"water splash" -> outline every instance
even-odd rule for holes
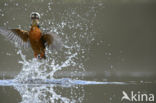
[[[79,80],[75,80],[68,78],[64,78],[60,79],[49,79],[45,80],[39,79],[30,79],[26,81],[21,83],[21,82],[14,80],[0,80],[0,85],[5,86],[13,86],[20,94],[22,99],[21,103],[79,103],[83,102],[83,100],[85,96],[84,90],[82,87],[82,85],[120,85],[135,84],[135,83],[117,82],[103,82],[91,81]],[[62,90],[58,92],[59,89],[61,89]],[[67,92],[69,93],[66,93]]]
[[[84,92],[81,96],[73,95],[71,91],[72,96],[71,94],[70,99],[68,96],[68,98],[61,95],[56,92],[55,91],[55,87],[57,87],[58,86],[54,84],[59,84],[64,87],[68,87],[72,85],[71,79],[56,79],[54,78],[54,74],[58,71],[70,67],[68,66],[73,66],[75,65],[75,61],[73,60],[77,55],[77,53],[75,53],[68,55],[64,61],[59,62],[58,59],[51,58],[51,51],[47,50],[46,55],[47,55],[47,59],[45,60],[39,60],[35,58],[28,60],[21,50],[20,50],[16,53],[20,55],[21,59],[18,63],[22,64],[22,69],[19,74],[15,77],[13,81],[9,81],[10,84],[13,84],[14,88],[19,92],[22,98],[22,99],[21,103],[32,103],[30,102],[37,103],[48,103],[46,102],[55,103],[57,102],[62,103],[76,103],[76,101],[82,101],[84,96]],[[82,91],[78,91],[83,93],[83,87],[77,88],[77,86],[73,86],[77,89]],[[6,84],[9,82],[4,82],[6,86]],[[34,85],[35,83],[35,87],[30,85]],[[67,48],[67,46],[66,46],[63,48]],[[51,84],[49,87],[48,84]],[[57,54],[56,52],[55,56]]]
[[[84,63],[88,58],[87,54],[88,54],[90,47],[90,45],[95,39],[94,23],[98,12],[96,11],[101,8],[102,8],[101,3],[95,2],[91,3],[87,6],[82,6],[82,8],[78,6],[72,7],[71,8],[63,7],[66,9],[59,9],[55,8],[54,9],[55,5],[60,5],[62,6],[64,2],[56,2],[52,0],[47,3],[48,7],[49,8],[45,10],[48,12],[42,12],[40,11],[41,16],[47,18],[45,19],[41,19],[41,28],[44,32],[44,30],[54,32],[62,38],[64,45],[63,50],[58,52],[59,51],[51,51],[47,50],[46,54],[48,58],[46,59],[48,60],[39,60],[35,59],[27,60],[25,56],[20,49],[17,54],[19,54],[20,55],[22,60],[19,61],[20,64],[22,64],[22,69],[20,73],[14,78],[19,81],[24,81],[28,79],[49,79],[54,78],[56,72],[60,70],[66,69],[70,69],[74,68],[75,73],[78,71],[85,71],[85,68]],[[83,12],[79,12],[80,10],[78,9],[83,9]],[[84,5],[88,3],[84,2]],[[20,4],[19,2],[20,6],[22,6],[21,2]],[[83,74],[82,76],[81,80],[83,78]],[[30,5],[33,7],[33,4]],[[28,8],[24,6],[25,8],[29,9]]]
[[[53,85],[49,86],[45,86],[41,85],[40,87],[35,87],[24,85],[33,82],[43,84],[50,83],[55,82],[53,83],[69,84],[73,85],[74,84],[88,84],[92,82],[85,82],[76,80],[75,79],[79,79],[83,78],[83,74],[81,78],[75,78],[71,76],[74,80],[70,79],[55,79],[55,73],[61,70],[68,69],[72,70],[73,67],[76,74],[78,70],[79,71],[85,71],[84,62],[88,59],[87,55],[89,51],[90,44],[95,40],[94,21],[97,14],[97,9],[101,6],[97,3],[90,3],[89,5],[84,2],[84,5],[88,5],[82,8],[78,6],[73,6],[69,8],[69,6],[66,7],[67,4],[63,4],[65,1],[55,1],[51,0],[49,1],[41,2],[39,1],[34,3],[34,0],[31,4],[23,3],[18,3],[14,2],[14,10],[18,10],[18,14],[26,18],[21,18],[27,20],[25,15],[29,15],[28,13],[32,12],[32,10],[38,11],[44,19],[41,19],[41,29],[46,30],[57,33],[62,39],[64,43],[63,51],[52,51],[46,50],[47,60],[40,60],[33,58],[34,59],[29,59],[23,54],[21,50],[18,50],[17,54],[19,54],[21,58],[19,62],[22,66],[20,73],[14,78],[14,81],[10,82],[14,84],[14,83],[19,85],[14,85],[15,89],[18,90],[22,98],[22,103],[45,103],[50,102],[54,103],[58,102],[67,103],[82,102],[84,97],[83,88],[75,86],[76,90],[80,90],[79,93],[81,95],[73,94],[77,92],[71,91],[71,98],[67,98],[56,93]],[[14,22],[11,24],[17,25],[18,28],[28,29],[28,26],[19,25],[18,18],[15,12],[13,17],[8,22],[4,22],[6,26],[11,25],[10,22]],[[12,14],[12,9],[9,9],[10,11],[5,12],[3,9],[3,16],[10,14]],[[4,6],[7,11],[10,6]],[[45,8],[41,9],[42,3]],[[57,9],[61,7],[65,9]],[[27,22],[20,24],[28,24]],[[8,5],[12,4],[10,1]],[[84,12],[78,12],[82,10]],[[24,84],[22,86],[19,84]],[[36,5],[40,5],[39,7]],[[44,6],[47,5],[47,9],[46,6]],[[36,7],[34,8],[31,7]]]
[[[18,54],[19,54],[21,58],[19,62],[22,66],[20,73],[16,76],[14,80],[19,83],[23,83],[23,84],[35,81],[39,81],[39,83],[60,83],[67,87],[68,86],[75,84],[76,80],[75,82],[70,79],[54,80],[55,78],[55,73],[59,71],[64,69],[75,68],[75,73],[80,70],[85,71],[85,68],[83,63],[86,57],[85,54],[87,54],[87,50],[89,50],[89,45],[92,41],[94,37],[93,34],[94,33],[92,30],[93,22],[91,22],[86,19],[79,14],[77,12],[77,8],[69,10],[69,9],[62,11],[64,12],[62,18],[60,18],[61,22],[57,22],[56,18],[44,20],[41,26],[42,27],[46,27],[41,29],[45,30],[49,30],[56,33],[62,38],[64,39],[64,44],[63,51],[52,51],[46,50],[47,59],[45,60],[39,60],[34,58],[29,60],[26,57],[22,52],[20,49],[17,53]],[[16,90],[18,90],[22,98],[22,103],[26,103],[30,102],[37,103],[43,103],[50,102],[54,103],[58,102],[65,103],[74,103],[77,101],[82,102],[85,94],[83,92],[83,87],[81,87],[75,86],[75,89],[71,92],[71,96],[66,97],[62,96],[55,92],[55,86],[44,86],[42,85],[38,87],[26,86],[28,85],[21,86],[18,85],[14,86]],[[74,95],[74,90],[78,90],[81,95],[75,94]],[[44,80],[50,80],[49,82],[45,82]],[[83,83],[78,81],[77,81],[77,83]],[[47,27],[46,24],[50,24]],[[67,31],[69,32],[64,32]],[[76,32],[79,31],[81,32]]]
[[[75,100],[67,98],[68,97],[64,97],[56,93],[54,89],[55,86],[51,85],[52,86],[43,86],[45,85],[39,86],[35,86],[25,85],[23,86],[15,86],[16,90],[18,90],[20,94],[22,97],[22,102],[20,103],[58,103],[56,102],[65,103],[75,103]]]
[[[56,64],[56,61],[55,60],[48,57],[48,59],[46,60],[39,60],[35,58],[32,58],[34,59],[28,61],[25,56],[22,52],[21,50],[20,50],[16,53],[20,55],[22,59],[22,60],[18,62],[21,63],[23,67],[22,68],[21,72],[15,77],[15,80],[23,82],[21,81],[27,81],[29,79],[46,79],[51,78],[51,80],[54,76],[54,73],[60,70],[61,70],[66,67],[70,66],[74,63],[76,62],[72,61],[73,58],[76,57],[77,53],[72,54],[69,56],[68,57],[65,61],[61,62],[61,64]]]

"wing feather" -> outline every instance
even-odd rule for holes
[[[0,34],[4,36],[12,42],[16,44],[17,48],[18,47],[28,48],[29,46],[29,32],[27,31],[22,30],[18,29],[7,29],[0,27]]]
[[[49,32],[44,34],[43,34],[41,38],[43,42],[45,45],[46,46],[48,46],[48,48],[54,50],[52,49],[60,50],[62,48],[63,44],[60,37],[54,33]]]

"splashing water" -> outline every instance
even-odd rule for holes
[[[58,52],[56,51],[49,51],[48,48],[46,54],[48,59],[44,60],[39,60],[34,58],[29,60],[27,60],[25,55],[24,55],[20,49],[17,53],[18,54],[19,54],[21,58],[22,59],[18,62],[23,65],[22,66],[20,73],[16,76],[14,80],[19,83],[28,84],[30,84],[35,81],[39,81],[38,83],[42,84],[45,80],[49,79],[50,80],[55,81],[55,83],[61,83],[65,86],[69,86],[70,84],[75,83],[70,79],[64,79],[64,78],[60,80],[54,78],[56,72],[61,70],[70,68],[74,68],[75,73],[80,70],[85,71],[82,59],[85,59],[85,54],[89,48],[89,44],[91,43],[94,38],[94,34],[92,33],[95,33],[88,29],[92,29],[92,22],[91,22],[77,14],[76,8],[72,10],[65,10],[63,14],[64,15],[61,19],[61,22],[56,23],[55,18],[47,20],[45,20],[42,27],[46,27],[46,29],[42,28],[43,30],[47,30],[47,29],[58,34],[60,34],[59,36],[64,39],[64,44],[63,51]],[[74,103],[78,102],[81,103],[83,100],[85,93],[82,92],[84,92],[83,87],[74,86],[74,89],[70,89],[67,91],[71,91],[70,96],[63,96],[56,92],[55,90],[56,86],[54,85],[47,86],[43,85],[37,86],[25,85],[19,86],[21,85],[17,85],[13,87],[21,94],[22,99],[21,103],[49,103],[47,102],[54,103]],[[47,25],[49,26],[47,28],[45,24],[52,24],[52,26]],[[68,31],[72,31],[67,33],[62,30],[68,29],[66,30]],[[79,94],[74,94],[77,90]],[[80,31],[79,33],[76,31]],[[78,83],[82,83],[80,82],[78,81]],[[47,82],[45,83],[49,83],[51,82]]]
[[[63,103],[75,103],[75,100],[64,97],[56,93],[54,89],[55,86],[52,85],[48,86],[33,86],[26,85],[22,86],[15,86],[15,89],[19,91],[19,92],[22,97],[22,102],[20,103],[54,103],[58,102]]]
[[[21,50],[18,50],[17,54],[19,54],[21,58],[19,62],[22,66],[20,73],[14,78],[14,82],[18,83],[25,84],[25,85],[16,85],[13,87],[17,90],[18,90],[22,98],[22,102],[20,103],[57,103],[55,102],[62,103],[73,103],[77,102],[81,103],[83,100],[85,94],[83,92],[83,87],[77,87],[76,85],[74,90],[70,89],[71,93],[71,98],[66,98],[66,96],[60,96],[62,95],[56,93],[55,90],[56,86],[54,85],[47,86],[43,85],[37,86],[26,85],[27,84],[34,82],[39,81],[40,85],[42,80],[52,80],[56,80],[56,83],[69,84],[76,84],[83,84],[87,83],[89,84],[90,82],[78,81],[74,81],[71,79],[55,79],[55,73],[61,70],[67,69],[71,69],[70,70],[74,68],[74,72],[81,71],[85,71],[85,67],[83,63],[84,63],[87,58],[87,52],[89,52],[89,49],[91,42],[95,40],[94,21],[95,18],[97,13],[97,9],[101,6],[97,4],[99,3],[92,4],[92,3],[87,6],[83,6],[83,9],[78,6],[66,7],[63,3],[64,7],[63,8],[61,2],[59,1],[56,2],[51,0],[48,4],[48,8],[45,8],[45,10],[39,9],[40,14],[46,18],[41,20],[41,28],[42,30],[46,30],[57,33],[62,39],[64,43],[64,46],[62,51],[52,51],[46,50],[47,59],[45,60],[39,60],[34,58],[32,59],[27,59],[25,55],[23,54]],[[23,15],[27,14],[31,9],[31,13],[32,11],[31,7],[36,7],[36,2],[31,4],[30,4],[28,8],[28,4],[19,3],[15,5],[16,10],[19,6],[22,13],[20,14],[24,13]],[[20,28],[27,29],[27,27],[18,24]],[[10,20],[16,24],[18,22],[15,22],[17,17],[13,17],[14,21]],[[58,9],[59,5],[64,9]],[[83,12],[79,12],[80,10],[81,9],[85,10]],[[5,15],[10,12],[8,11],[3,13],[5,14]],[[79,94],[73,94],[77,92],[74,91],[78,91]],[[7,25],[11,22],[10,21],[7,23],[4,24]],[[6,6],[7,9],[10,6]],[[94,84],[94,82],[91,82],[92,83]],[[8,5],[10,5],[9,2]],[[84,5],[86,5],[85,2]],[[46,7],[45,4],[44,7]],[[97,83],[96,81],[95,84]]]
[[[98,5],[101,4],[97,2],[89,4],[87,7],[79,8],[79,7],[79,6],[69,8],[65,6],[64,9],[57,9],[52,7],[56,7],[53,5],[63,5],[61,4],[63,3],[59,2],[50,1],[48,4],[48,9],[46,9],[46,12],[42,12],[41,15],[45,17],[46,17],[46,19],[41,21],[41,28],[42,30],[46,30],[57,33],[62,39],[64,46],[62,51],[49,51],[48,48],[46,53],[48,58],[45,60],[38,60],[33,58],[32,60],[27,60],[25,56],[20,49],[17,53],[18,54],[20,55],[22,60],[18,63],[22,64],[22,68],[21,72],[14,78],[18,81],[25,81],[28,79],[50,79],[54,78],[56,72],[60,70],[66,69],[70,69],[74,68],[74,72],[81,71],[85,71],[85,67],[83,63],[88,59],[87,54],[89,51],[91,42],[95,40],[94,22],[94,20],[97,14],[97,9],[99,9],[103,6]],[[84,11],[83,12],[79,12],[79,9],[83,9]],[[52,12],[53,9],[56,9],[56,10]],[[31,6],[33,7],[33,3]]]
[[[46,102],[55,103],[57,102],[62,103],[76,103],[76,101],[79,101],[81,103],[84,97],[84,92],[81,96],[77,96],[77,94],[76,93],[74,98],[73,96],[75,95],[71,94],[70,98],[63,97],[63,96],[56,93],[54,89],[56,86],[57,85],[53,85],[47,86],[49,85],[42,85],[45,84],[60,84],[66,86],[73,85],[70,83],[72,83],[70,79],[54,79],[54,75],[57,71],[75,64],[76,63],[72,60],[77,56],[77,53],[72,54],[68,56],[68,58],[64,61],[60,62],[61,64],[56,63],[55,59],[48,57],[47,60],[39,60],[35,58],[34,58],[31,60],[27,60],[25,55],[23,54],[21,50],[20,50],[16,53],[20,55],[22,60],[18,62],[22,64],[22,69],[20,73],[18,74],[14,80],[14,82],[19,83],[26,84],[24,85],[14,85],[14,87],[20,94],[22,98],[22,102],[20,103],[48,103]],[[40,85],[38,86],[32,86],[30,85],[34,83],[36,83]],[[83,89],[82,87],[78,89],[82,91],[78,91],[83,93]],[[77,91],[77,86],[75,86],[75,87]],[[49,53],[51,52],[47,50]],[[73,90],[71,93],[74,92]],[[49,55],[51,54],[46,54]],[[48,80],[49,78],[49,82]]]
[[[16,77],[15,80],[22,81],[20,82],[25,81],[27,81],[29,79],[49,79],[47,78],[53,79],[54,75],[55,72],[71,65],[73,64],[71,63],[76,63],[71,60],[78,54],[76,53],[75,53],[71,55],[61,64],[60,65],[55,63],[55,60],[53,60],[50,58],[49,58],[46,60],[39,60],[35,58],[34,58],[31,60],[27,61],[25,55],[23,55],[21,50],[20,49],[17,53],[18,55],[19,53],[22,59],[23,60],[18,62],[21,63],[23,65],[22,70]]]

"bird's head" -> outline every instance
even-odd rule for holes
[[[32,12],[30,16],[32,21],[32,26],[38,26],[39,24],[40,14],[37,12]]]

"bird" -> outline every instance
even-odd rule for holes
[[[31,22],[31,27],[29,31],[27,31],[19,29],[8,29],[1,27],[0,28],[0,34],[6,37],[12,42],[13,42],[17,45],[21,47],[27,48],[30,47],[32,48],[34,55],[35,58],[46,59],[45,52],[46,47],[49,47],[51,49],[57,49],[57,50],[63,47],[61,46],[63,45],[61,40],[59,36],[51,32],[46,32],[41,30],[40,27],[40,21],[39,23],[40,18],[40,14],[37,12],[33,12],[30,14]]]

